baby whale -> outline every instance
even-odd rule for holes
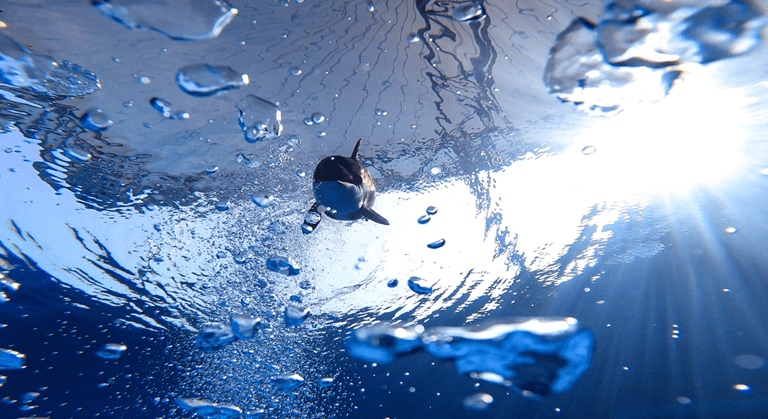
[[[363,139],[359,139],[350,157],[336,155],[326,157],[318,163],[313,176],[313,190],[316,201],[306,214],[302,229],[305,234],[311,233],[320,222],[323,213],[333,219],[350,221],[365,218],[384,225],[389,225],[388,221],[372,209],[375,198],[375,186],[369,172],[357,159],[358,152]]]

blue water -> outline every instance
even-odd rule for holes
[[[765,212],[768,187],[768,64],[765,2],[640,2],[318,1],[70,1],[38,3],[16,1],[0,6],[0,310],[0,418],[50,417],[367,418],[762,418],[768,416],[768,275]],[[390,224],[333,219],[333,208],[312,205],[314,168],[325,156],[347,156],[360,138],[359,161],[368,171],[376,190],[374,207]]]

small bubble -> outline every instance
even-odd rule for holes
[[[591,290],[589,287],[585,287],[584,289],[584,293],[585,292],[589,293]]]
[[[415,43],[420,41],[420,39],[418,35],[412,33],[408,36],[407,41],[409,43]]]
[[[108,343],[100,350],[95,354],[104,359],[117,359],[121,357],[125,353],[127,349],[127,345],[112,343]]]
[[[87,161],[92,158],[92,154],[85,150],[79,147],[75,146],[68,146],[63,150],[65,155],[73,159],[81,161]]]
[[[319,112],[316,112],[311,115],[311,119],[314,124],[319,124],[325,121],[325,117]]]
[[[581,151],[583,155],[590,155],[596,152],[596,147],[589,145],[587,146],[585,146]]]
[[[305,214],[304,221],[305,223],[310,225],[314,225],[318,224],[321,220],[322,216],[319,212],[311,211],[310,211]]]
[[[304,124],[308,126],[310,126],[314,124],[314,123],[311,118],[305,118],[303,121]]]
[[[739,367],[746,369],[754,370],[762,368],[765,364],[764,360],[758,356],[749,354],[740,355],[735,358],[734,361]]]
[[[387,111],[380,109],[376,109],[375,112],[376,115],[381,116],[386,116],[388,114]]]
[[[408,283],[409,288],[413,291],[419,294],[429,294],[433,292],[433,287],[429,284],[428,284],[426,280],[422,278],[413,276],[413,277],[409,278]]]
[[[621,368],[625,371],[629,371],[629,367],[625,366]]]
[[[84,127],[90,130],[95,132],[99,132],[107,129],[114,122],[100,109],[91,109],[82,114],[80,120]]]
[[[133,106],[133,102],[131,101],[125,101],[124,103],[123,101],[123,106],[127,108]]]
[[[738,230],[734,227],[728,227],[724,229],[725,232],[731,234],[736,233]]]
[[[259,141],[275,139],[282,135],[283,127],[281,120],[282,114],[277,105],[262,98],[252,95],[247,95],[236,104],[240,115],[238,119],[238,123],[243,132],[246,141],[253,143]]]
[[[736,384],[732,386],[735,390],[744,392],[752,390],[751,389],[751,387],[745,384]]]
[[[415,387],[409,387],[409,392],[411,393],[415,393],[416,389]]]
[[[269,258],[266,262],[266,266],[269,270],[288,276],[294,276],[299,274],[300,270],[299,266],[293,259],[289,257],[278,256],[274,256]]]
[[[726,288],[723,288],[722,291],[727,293],[730,292],[730,289]]]
[[[596,302],[596,304],[601,305],[605,304],[605,300],[600,300]]]
[[[433,175],[439,175],[441,173],[441,169],[438,167],[433,167],[430,169],[430,173]]]
[[[218,166],[214,166],[212,167],[206,168],[205,171],[208,174],[212,174],[218,171],[219,169],[219,167]]]
[[[294,75],[292,76],[297,76],[302,74],[302,70],[300,68],[296,67],[291,67],[289,70],[289,74]]]
[[[452,9],[451,17],[456,21],[461,22],[471,22],[481,20],[485,17],[485,13],[483,9],[482,2],[462,2],[460,6],[457,6]]]
[[[215,208],[220,211],[225,211],[229,209],[229,202],[225,201],[220,201],[215,204]]]
[[[493,401],[493,397],[486,393],[475,393],[465,398],[463,402],[464,407],[471,410],[480,411],[486,410],[490,405]]]
[[[554,18],[553,17],[552,15],[548,15],[546,18],[547,21],[550,21]]]
[[[375,9],[374,5],[372,1],[369,1],[367,4],[367,10],[372,13],[376,10]]]
[[[239,264],[242,264],[246,262],[255,256],[253,252],[249,250],[244,250],[234,255],[234,261]]]
[[[176,79],[178,87],[184,92],[191,95],[200,97],[213,95],[225,91],[239,88],[248,85],[250,81],[248,75],[240,73],[227,66],[201,63],[184,66],[176,73]]]
[[[422,215],[422,216],[417,219],[419,220],[417,220],[419,224],[424,224],[428,223],[431,219],[432,218],[428,215]]]
[[[320,131],[322,132],[317,133],[317,137],[320,138],[322,138],[326,136],[328,134],[324,131]]]
[[[435,215],[436,214],[438,210],[437,207],[433,206],[428,206],[426,210],[427,214],[431,215]]]
[[[388,287],[393,288],[397,286],[399,282],[398,279],[391,279],[387,284]]]
[[[307,174],[303,171],[297,171],[296,174],[298,177],[304,178],[306,175]]]
[[[286,326],[297,326],[301,324],[308,318],[312,315],[311,311],[307,308],[295,304],[291,304],[285,308],[284,315],[284,319]]]
[[[440,248],[444,246],[446,242],[445,239],[440,239],[436,241],[428,244],[427,247],[431,249],[436,249]]]
[[[681,404],[686,405],[691,403],[691,399],[687,397],[683,396],[679,396],[676,400]]]
[[[145,76],[139,79],[142,84],[149,84],[151,82],[149,78]]]
[[[318,384],[322,387],[328,387],[333,384],[334,379],[330,377],[324,377],[317,380]]]
[[[266,207],[270,205],[274,202],[274,197],[268,194],[264,193],[257,193],[250,196],[253,202],[260,207]]]
[[[171,110],[171,104],[168,102],[160,98],[155,97],[150,99],[150,103],[152,107],[162,114],[166,118],[173,118]]]

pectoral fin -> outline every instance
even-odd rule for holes
[[[317,202],[315,202],[305,215],[304,220],[301,226],[302,233],[309,234],[313,232],[319,224],[322,219],[322,215],[317,209]],[[316,217],[317,221],[313,223],[307,221]]]
[[[359,213],[363,216],[370,220],[383,225],[389,225],[389,222],[382,216],[377,213],[369,207],[364,206],[360,208]]]

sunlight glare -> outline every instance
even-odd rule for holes
[[[626,194],[641,194],[657,192],[682,192],[696,184],[708,185],[721,180],[735,169],[740,157],[740,149],[746,135],[745,129],[746,123],[743,109],[746,99],[739,89],[719,91],[704,74],[689,79],[674,88],[667,98],[659,102],[630,108],[612,118],[596,122],[588,131],[576,135],[574,147],[580,150],[586,145],[594,146],[598,151],[588,158],[593,159],[591,170],[602,178],[601,183],[606,192],[622,191]]]

